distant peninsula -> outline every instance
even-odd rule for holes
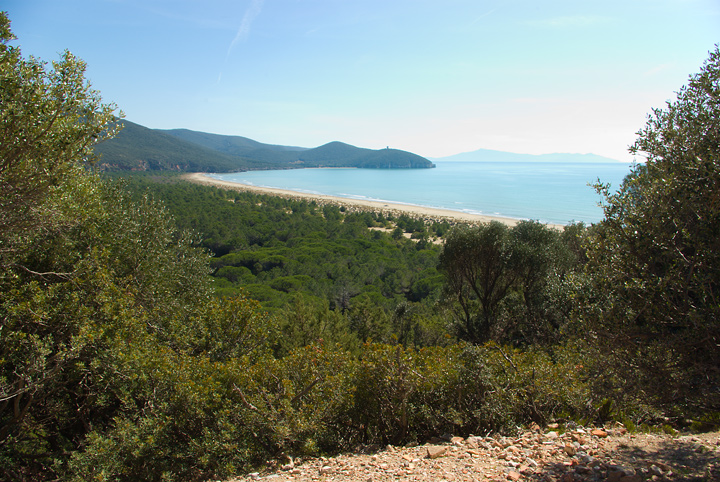
[[[161,130],[148,128],[126,120],[121,120],[124,127],[116,137],[99,144],[95,149],[100,158],[98,165],[102,170],[119,171],[167,171],[190,172],[234,172],[252,170],[313,168],[338,168],[411,169],[436,167],[429,159],[406,151],[390,148],[375,150],[357,147],[337,141],[313,148],[266,144],[244,137],[213,134],[184,129]]]

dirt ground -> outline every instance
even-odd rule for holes
[[[248,474],[225,482],[242,482],[256,480],[279,481],[341,481],[346,482],[407,481],[517,481],[530,480],[554,482],[595,481],[625,482],[658,481],[720,481],[720,432],[696,434],[630,434],[621,426],[600,429],[577,427],[564,431],[552,425],[543,429],[529,430],[516,437],[473,437],[463,438],[446,435],[419,446],[374,448],[328,458],[288,459],[269,464],[265,471]]]

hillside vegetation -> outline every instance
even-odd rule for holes
[[[343,211],[340,207],[190,185],[165,172],[109,179],[92,172],[95,145],[114,134],[115,106],[104,104],[84,79],[85,64],[68,52],[50,67],[12,47],[8,18],[0,13],[0,476],[5,480],[209,480],[247,472],[273,458],[331,454],[370,444],[409,444],[440,434],[512,433],[525,424],[555,422],[561,426],[621,421],[631,430],[644,423],[696,429],[717,426],[720,409],[720,305],[716,302],[720,284],[720,127],[720,50],[715,49],[701,70],[665,109],[654,111],[632,150],[647,154],[647,164],[637,167],[615,195],[599,184],[606,196],[605,219],[594,226],[573,225],[559,231],[529,220],[511,228],[497,223],[451,226],[415,219]],[[445,240],[442,247],[429,242],[439,235]]]
[[[114,137],[98,144],[95,150],[101,157],[98,167],[111,171],[167,171],[190,172],[230,172],[255,169],[278,169],[332,167],[377,168],[430,168],[435,166],[425,158],[402,150],[390,149],[373,150],[360,148],[339,142],[332,142],[316,148],[305,148],[264,144],[241,136],[228,136],[192,131],[186,129],[162,130],[149,129],[126,120],[120,120],[116,123],[123,129]]]
[[[173,136],[124,120],[115,124],[122,129],[115,137],[97,145],[95,151],[100,158],[98,167],[110,171],[159,171],[224,172],[253,167],[249,161],[190,142],[184,141]],[[260,167],[264,164],[256,164],[255,167]]]

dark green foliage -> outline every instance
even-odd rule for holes
[[[354,360],[341,350],[325,348],[322,344],[314,344],[294,350],[281,359],[267,357],[249,367],[238,367],[234,371],[233,387],[238,399],[237,407],[242,417],[242,430],[251,434],[251,445],[256,451],[256,462],[262,462],[269,455],[292,454],[303,455],[307,454],[316,455],[322,450],[336,450],[340,447],[347,447],[349,434],[344,422],[352,405],[354,391],[353,382]]]
[[[589,330],[597,339],[612,367],[602,369],[615,374],[621,383],[631,384],[671,415],[720,410],[720,302],[720,144],[720,52],[716,47],[699,74],[692,76],[687,86],[681,89],[676,100],[653,112],[630,151],[647,157],[647,163],[636,166],[616,194],[611,194],[605,185],[596,186],[606,195],[605,218],[593,231],[588,248],[588,282],[579,294],[580,310]]]
[[[127,179],[128,186],[139,194],[149,190],[166,204],[181,226],[199,233],[202,239],[199,243],[216,253],[211,263],[215,278],[224,280],[218,286],[227,294],[241,287],[271,311],[284,307],[291,299],[288,294],[297,293],[326,300],[332,310],[346,311],[355,296],[370,296],[384,311],[391,311],[399,301],[432,302],[440,293],[438,273],[435,269],[440,247],[427,243],[422,244],[401,237],[395,240],[385,233],[367,229],[388,222],[381,214],[366,212],[349,213],[334,205],[319,206],[314,203],[226,190],[180,182],[163,183],[151,182],[145,177],[134,176]],[[425,230],[424,222],[402,217],[404,223],[413,223],[414,229]]]
[[[374,344],[366,345],[356,373],[354,423],[364,428],[363,441],[367,443],[390,443],[423,442],[433,436],[444,433],[462,434],[512,430],[519,425],[534,420],[541,423],[559,416],[581,417],[588,414],[589,391],[581,380],[582,371],[576,351],[559,348],[553,361],[545,352],[533,350],[522,352],[494,345],[478,346],[454,345],[446,348],[430,347],[417,350],[400,346]]]
[[[243,299],[220,301],[211,296],[207,254],[192,246],[192,238],[177,229],[165,209],[144,195],[132,200],[122,188],[105,184],[83,169],[95,140],[103,137],[113,116],[83,80],[84,65],[68,54],[49,71],[39,62],[22,60],[18,51],[5,46],[10,36],[5,15],[0,15],[2,29],[2,121],[8,125],[2,130],[16,139],[3,143],[0,176],[4,229],[0,230],[0,469],[2,479],[79,479],[150,480],[205,477],[216,472],[225,473],[244,461],[243,454],[218,445],[233,424],[232,400],[219,378],[228,360],[241,358],[252,364],[272,329],[255,304]]]
[[[0,457],[9,457],[19,466],[39,468],[56,460],[61,464],[53,469],[64,474],[67,455],[89,444],[87,451],[74,455],[90,464],[78,466],[81,473],[107,456],[113,457],[103,469],[135,479],[154,480],[165,470],[178,474],[211,473],[216,460],[206,465],[197,462],[199,454],[208,450],[203,444],[213,442],[207,433],[218,429],[215,417],[222,407],[222,395],[213,377],[221,362],[247,356],[263,348],[272,328],[248,299],[221,300],[210,297],[207,258],[200,250],[191,248],[188,238],[177,232],[164,210],[146,199],[133,203],[118,189],[100,185],[95,178],[80,175],[77,183],[68,181],[55,192],[61,200],[83,188],[91,191],[76,204],[62,204],[65,219],[55,216],[56,229],[35,235],[32,249],[24,249],[14,258],[12,267],[4,271],[0,302],[0,387],[5,403],[0,404]],[[112,449],[98,454],[98,444]],[[59,200],[50,198],[44,208]],[[138,436],[148,440],[135,445]],[[189,446],[187,436],[196,441]]]
[[[294,349],[320,343],[330,346],[339,346],[343,349],[354,354],[359,354],[361,343],[358,334],[350,328],[350,319],[338,310],[331,310],[328,301],[305,296],[295,296],[289,304],[278,315],[280,336],[277,338],[275,351],[278,356],[283,356]]]
[[[445,275],[448,290],[456,315],[458,335],[463,339],[476,343],[494,340],[524,344],[552,342],[560,327],[567,322],[562,291],[558,286],[569,272],[578,266],[579,260],[567,242],[575,242],[575,234],[563,235],[558,231],[534,221],[523,221],[511,228],[497,222],[472,227],[462,226],[454,229],[448,234],[440,260],[440,269]],[[578,225],[567,229],[578,230]]]

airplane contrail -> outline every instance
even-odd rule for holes
[[[228,56],[234,47],[240,42],[247,38],[250,32],[251,25],[255,18],[260,14],[265,0],[252,0],[252,3],[246,11],[244,15],[235,37],[229,45],[227,54]]]
[[[222,79],[224,69],[228,61],[233,48],[239,43],[248,37],[253,20],[260,14],[265,0],[252,0],[251,4],[245,12],[243,18],[234,38],[228,47],[224,63],[220,71],[216,84],[219,85]]]

